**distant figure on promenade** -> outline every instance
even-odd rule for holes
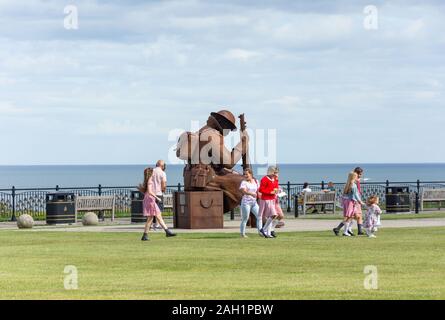
[[[308,182],[306,182],[303,184],[303,188],[301,192],[301,200],[303,203],[304,199],[304,195],[307,193],[311,193],[312,191],[312,189],[310,187]],[[318,213],[318,211],[315,205],[312,205],[306,209],[313,209],[312,213]]]
[[[158,160],[155,168],[153,171],[153,190],[157,197],[161,201],[156,200],[161,212],[165,211],[164,210],[164,198],[163,194],[165,193],[167,184],[167,177],[165,172],[166,166],[165,161],[161,160]],[[157,222],[154,216],[152,228],[155,232],[156,229],[163,229]]]
[[[333,229],[333,231],[337,237],[341,229],[344,226],[343,236],[354,236],[350,229],[350,225],[352,222],[359,208],[363,203],[357,186],[358,176],[356,172],[351,172],[348,176],[348,180],[344,188],[342,201],[343,207],[343,213],[344,219],[337,227]]]
[[[331,181],[327,183],[329,184],[328,185],[326,189],[324,190],[327,192],[334,192],[336,191],[334,183]]]
[[[307,182],[306,181],[303,185],[303,190],[302,188],[301,194],[303,195],[307,192],[312,192],[312,190],[309,186],[309,183]]]
[[[241,181],[240,190],[242,191],[243,195],[240,208],[241,210],[241,220],[240,229],[241,237],[247,238],[246,231],[246,226],[251,212],[255,215],[256,219],[258,232],[262,229],[262,219],[258,216],[259,210],[259,206],[257,202],[258,194],[259,183],[253,176],[252,170],[248,168],[244,172],[245,180]]]
[[[367,203],[367,207],[368,207],[366,215],[364,227],[365,227],[367,235],[371,238],[376,238],[375,233],[377,230],[378,221],[378,217],[381,215],[382,211],[378,205],[380,199],[376,196],[372,196],[368,198]]]
[[[327,188],[323,190],[323,191],[327,193],[330,192],[336,192],[335,186],[333,182],[331,180],[329,183],[328,181],[328,185]],[[324,212],[325,212],[325,206],[323,203],[321,211]],[[335,203],[334,205],[334,209],[333,210],[335,214]]]
[[[151,225],[155,216],[165,232],[167,237],[177,236],[169,230],[164,221],[160,210],[156,202],[161,202],[161,199],[159,199],[154,191],[153,168],[146,168],[144,171],[144,179],[143,183],[139,185],[139,191],[144,193],[143,208],[143,216],[147,216],[147,222],[146,222],[143,235],[141,239],[143,241],[149,240],[148,236],[148,232]]]

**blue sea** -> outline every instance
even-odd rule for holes
[[[20,188],[32,188],[36,187],[53,188],[57,185],[61,187],[91,187],[99,185],[106,186],[134,186],[140,183],[143,177],[143,169],[148,165],[73,165],[45,166],[0,166],[0,189],[13,187]],[[364,179],[368,182],[383,182],[387,180],[394,182],[413,182],[418,179],[422,181],[445,181],[445,163],[437,163],[435,164],[284,164],[280,165],[280,182],[304,183],[302,182],[319,183],[323,181],[344,182],[348,172],[358,165],[365,169]],[[182,176],[183,165],[167,165],[168,185],[176,185],[183,182]],[[255,174],[259,177],[265,173],[266,166],[254,166]],[[240,166],[235,169],[241,171]]]

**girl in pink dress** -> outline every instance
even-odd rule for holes
[[[337,227],[332,230],[338,236],[341,229],[344,226],[343,236],[351,236],[355,235],[351,232],[349,227],[356,215],[361,209],[361,205],[363,205],[360,194],[357,187],[358,175],[355,171],[348,174],[348,180],[345,186],[343,193],[342,201],[343,209],[343,220]]]
[[[167,237],[177,236],[168,229],[162,217],[161,212],[155,200],[161,201],[160,200],[153,191],[153,181],[152,177],[153,173],[153,168],[146,168],[144,171],[144,183],[138,186],[139,191],[144,193],[143,208],[143,216],[147,216],[147,222],[146,222],[143,235],[141,239],[143,241],[149,240],[148,235],[148,231],[153,221],[153,219],[155,216],[158,222],[164,230]]]
[[[278,190],[276,195],[275,196],[275,210],[277,214],[277,218],[272,222],[270,235],[271,234],[275,239],[277,236],[274,229],[277,227],[283,227],[284,225],[284,221],[283,223],[284,218],[284,214],[281,208],[278,195],[280,193],[283,191],[280,187],[278,187]],[[274,176],[276,181],[276,182],[279,186],[279,170],[277,166]]]
[[[372,238],[376,237],[374,233],[376,232],[378,223],[378,219],[382,212],[382,211],[378,205],[380,199],[376,196],[372,196],[368,198],[367,203],[367,207],[368,207],[365,220],[365,224],[364,227],[366,228],[366,232],[368,236],[368,237]]]

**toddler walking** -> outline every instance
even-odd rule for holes
[[[380,199],[376,196],[372,196],[367,199],[367,207],[368,207],[365,220],[365,226],[368,237],[372,238],[376,238],[375,233],[380,222],[380,216],[382,212],[382,211],[378,205]]]

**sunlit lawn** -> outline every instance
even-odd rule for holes
[[[276,239],[264,239],[254,235],[247,239],[240,239],[237,234],[181,234],[175,238],[166,238],[159,231],[151,236],[152,240],[144,243],[139,240],[140,233],[120,233],[5,231],[0,231],[0,299],[7,299],[349,299],[445,299],[445,228],[403,229],[381,229],[376,240],[363,237],[346,238],[333,236],[331,232],[311,232],[283,233]],[[78,269],[78,290],[64,290],[64,267],[72,264]],[[363,283],[365,278],[364,269],[367,265],[376,266],[378,271],[378,290],[365,290]]]

